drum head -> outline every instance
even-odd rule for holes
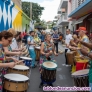
[[[32,60],[32,58],[26,57],[20,57],[21,59],[26,60]]]
[[[43,69],[44,68],[50,70],[55,70],[57,68],[57,64],[53,62],[49,61],[45,62],[42,64]]]
[[[40,45],[39,47],[35,47],[36,49],[40,49]]]
[[[29,70],[29,67],[21,65],[16,65],[12,68],[16,69],[21,70]]]
[[[83,69],[85,70],[80,70],[73,73],[72,76],[76,77],[77,76],[87,76],[89,72],[89,69]]]
[[[12,74],[8,74],[4,75],[4,78],[9,80],[19,82],[28,81],[30,79],[28,77],[20,74],[16,74],[10,73]]]

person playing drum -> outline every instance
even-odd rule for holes
[[[17,64],[14,62],[8,63],[4,62],[7,61],[4,59],[11,59],[6,57],[5,58],[3,47],[7,47],[9,44],[10,46],[10,44],[12,41],[13,36],[10,32],[4,31],[0,33],[0,92],[3,92],[3,76],[6,72],[5,66],[6,67],[10,67],[11,68],[15,66]]]
[[[45,61],[49,60],[53,60],[52,56],[54,52],[55,55],[57,55],[57,54],[54,49],[54,45],[51,41],[50,43],[51,39],[51,35],[49,34],[47,34],[45,38],[45,43],[44,41],[41,45],[41,50],[40,51],[41,55],[40,60],[44,62]]]
[[[82,45],[79,41],[82,40],[84,42],[85,42],[89,43],[89,39],[86,34],[86,32],[87,32],[85,27],[79,27],[78,31],[77,31],[80,37],[81,38],[77,39],[78,45],[77,44],[78,47],[77,48],[72,46],[69,46],[70,49],[77,50],[77,52],[78,52],[76,57],[78,57],[74,59],[77,61],[76,64],[76,71],[84,69],[87,67],[88,60],[85,58],[85,59],[79,56],[82,56],[79,49],[82,48],[86,49],[84,50],[90,50],[88,48]]]
[[[35,33],[34,37],[34,41],[36,44],[36,46],[40,46],[41,44],[41,39],[39,38],[37,33]]]
[[[46,34],[45,39],[45,43],[44,41],[41,45],[41,50],[40,51],[41,55],[40,60],[40,64],[41,66],[43,62],[48,61],[53,61],[52,54],[53,56],[53,52],[56,56],[57,54],[54,49],[54,45],[51,41],[51,35],[50,34]],[[44,84],[41,82],[40,86],[42,86]],[[40,66],[40,73],[42,72],[41,69],[42,70]],[[52,85],[52,84],[51,83],[51,85]]]
[[[91,51],[86,50],[83,48],[80,49],[81,53],[85,56],[89,57],[89,66],[90,64],[89,73],[89,86],[91,87],[91,91],[89,92],[92,92],[92,47],[92,43],[87,43],[80,40],[79,42],[83,45],[89,48],[90,50],[91,48]]]

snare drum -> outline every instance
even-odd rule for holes
[[[8,74],[4,75],[4,89],[8,91],[19,92],[23,92],[27,90],[28,88],[28,82],[29,78],[26,76],[18,74]]]
[[[69,65],[73,65],[74,63],[74,57],[76,54],[76,52],[74,51],[70,51],[72,52],[67,52],[66,54],[68,62]]]
[[[21,74],[27,76],[28,76],[29,72],[29,67],[21,65],[15,65],[15,67],[11,68],[8,69],[8,73],[14,73]]]
[[[48,62],[44,62],[42,65],[42,69],[41,76],[42,81],[47,82],[45,83],[51,82],[55,82],[56,78],[56,72],[57,64],[53,62],[49,61],[46,61]]]
[[[40,59],[40,47],[35,47],[36,59],[38,62]]]
[[[80,70],[73,73],[72,76],[74,80],[75,85],[78,87],[89,87],[88,77],[89,69],[83,69],[85,70]],[[81,91],[80,90],[80,92],[81,92]],[[83,92],[83,91],[82,90],[82,92]],[[86,92],[86,91],[85,90],[85,92]]]
[[[26,57],[20,57],[20,59],[24,60],[24,62],[26,66],[30,66],[31,64],[32,58]]]

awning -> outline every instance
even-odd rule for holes
[[[83,22],[84,19],[90,15],[89,13],[88,15],[86,15],[82,17],[77,20],[76,21],[74,24],[78,24]]]
[[[85,15],[91,12],[92,12],[92,7],[91,9],[92,5],[92,0],[85,0],[85,2],[83,3],[73,11],[70,13],[68,17],[77,18]]]

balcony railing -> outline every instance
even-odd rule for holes
[[[72,11],[76,9],[78,7],[83,3],[88,0],[71,0],[72,6]]]
[[[68,21],[68,17],[67,13],[63,13],[65,14],[62,14],[57,22],[57,25],[62,24],[60,23],[64,22]]]

